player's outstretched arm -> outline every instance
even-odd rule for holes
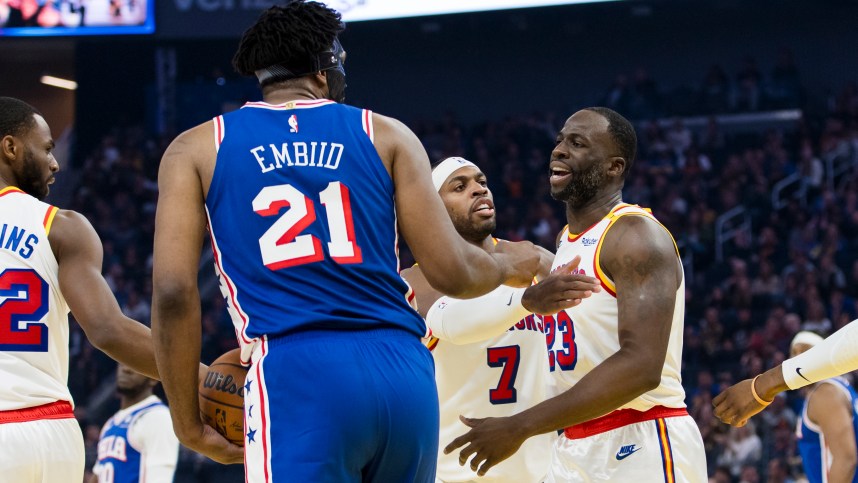
[[[511,417],[478,419],[462,418],[463,422],[473,429],[449,444],[444,451],[450,453],[462,446],[458,462],[464,465],[472,455],[470,467],[480,475],[513,454],[527,438],[590,420],[606,414],[658,385],[667,350],[676,294],[682,275],[673,243],[668,233],[656,223],[639,216],[627,216],[619,220],[606,236],[602,251],[601,265],[616,284],[619,312],[618,326],[620,350],[591,371],[574,388]]]
[[[182,134],[167,148],[162,160],[159,173],[159,194],[154,245],[152,326],[157,362],[165,392],[170,404],[174,430],[180,441],[188,447],[222,463],[240,463],[243,459],[243,452],[241,448],[230,443],[210,427],[202,423],[199,414],[198,389],[199,358],[201,343],[201,309],[197,281],[198,267],[206,226],[203,191],[197,166],[201,158],[215,156],[212,138],[213,129],[210,122]]]
[[[780,365],[767,371],[755,378],[742,381],[724,391],[713,399],[714,413],[722,422],[736,426],[743,426],[749,418],[762,411],[777,394],[790,389],[795,389],[858,369],[858,320],[854,320],[812,348],[797,356],[786,360]]]
[[[149,377],[160,379],[155,362],[151,333],[146,326],[124,316],[113,294],[102,275],[103,247],[95,230],[85,217],[74,211],[60,210],[56,215],[48,238],[58,262],[60,290],[67,302],[72,313],[94,346],[116,360]]]
[[[509,243],[499,252],[491,255],[464,240],[456,231],[431,181],[430,164],[425,150],[417,137],[401,122],[375,114],[373,120],[376,130],[375,143],[379,154],[389,167],[395,188],[397,218],[403,235],[429,283],[443,293],[460,298],[475,297],[487,293],[502,283],[517,286],[527,286],[538,270],[540,253],[529,242]]]
[[[594,278],[572,273],[580,261],[578,256],[571,264],[544,279],[537,284],[526,288],[503,287],[483,296],[465,300],[444,296],[431,288],[417,265],[401,273],[414,290],[419,310],[436,338],[456,344],[468,344],[497,337],[529,314],[552,314],[579,304],[585,298],[600,290],[599,282]]]

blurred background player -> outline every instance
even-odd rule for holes
[[[502,243],[491,255],[464,241],[456,232],[432,184],[428,158],[417,137],[398,121],[344,104],[345,53],[336,35],[343,29],[339,13],[315,2],[296,1],[266,10],[242,38],[233,62],[238,72],[258,77],[264,102],[254,102],[183,133],[168,148],[161,162],[154,251],[153,318],[159,362],[177,436],[184,445],[222,462],[241,462],[241,451],[199,420],[196,368],[200,351],[200,302],[197,278],[201,248],[208,227],[217,269],[247,364],[245,444],[247,480],[251,482],[282,478],[303,481],[434,481],[438,445],[438,404],[433,361],[420,339],[427,334],[426,323],[408,303],[414,295],[399,275],[396,244],[398,226],[430,283],[441,291],[462,297],[482,296],[504,282],[526,287],[539,268],[540,252],[531,244]]]
[[[102,429],[98,445],[98,460],[93,469],[93,477],[90,483],[172,483],[178,458],[179,443],[173,431],[169,409],[152,391],[158,382],[119,364],[117,368],[116,389],[120,399],[120,410],[109,419]]]
[[[458,459],[462,465],[471,459],[470,467],[481,475],[513,453],[527,438],[565,428],[555,445],[548,481],[696,481],[706,481],[706,460],[700,432],[686,410],[680,375],[685,294],[683,270],[672,236],[647,210],[622,202],[622,187],[636,154],[636,134],[630,122],[610,109],[596,107],[578,111],[565,122],[551,155],[550,180],[552,197],[565,203],[568,224],[560,236],[554,269],[580,257],[579,271],[599,278],[604,290],[548,320],[549,361],[558,395],[519,414],[504,418],[465,419],[471,430],[447,446],[447,453],[463,446]]]
[[[503,285],[490,293],[474,299],[461,300],[442,295],[427,283],[418,265],[403,271],[402,275],[414,290],[418,311],[425,318],[433,335],[427,344],[433,352],[440,405],[440,442],[449,441],[467,429],[459,418],[460,414],[484,414],[492,416],[506,416],[530,407],[546,399],[550,377],[542,320],[532,313],[551,314],[578,303],[600,287],[594,278],[563,272],[547,277],[554,256],[545,250],[539,284],[526,288],[514,288]],[[496,223],[496,213],[492,194],[488,187],[486,176],[475,164],[462,158],[452,157],[442,161],[432,171],[433,182],[457,231],[464,239],[489,253],[497,242],[492,236]],[[482,482],[543,482],[548,469],[553,436],[546,434],[528,440],[511,458],[501,463]],[[439,454],[437,480],[446,483],[472,481],[475,476],[472,471],[459,465],[455,456]]]
[[[0,398],[0,441],[8,442],[0,454],[0,475],[6,482],[39,483],[82,481],[84,470],[84,448],[81,430],[72,412],[72,399],[68,388],[69,342],[69,310],[93,344],[116,360],[152,377],[157,375],[149,328],[124,316],[101,273],[102,246],[93,228],[85,218],[74,211],[62,210],[43,202],[59,166],[52,153],[54,145],[49,126],[33,107],[17,99],[0,96],[0,236],[3,240],[0,250],[0,311],[4,316],[0,322],[0,379],[4,380]]]
[[[797,430],[798,446],[805,473],[810,483],[841,483],[857,481],[856,470],[858,463],[858,402],[858,395],[848,380],[842,377],[835,377],[818,382],[808,388]],[[822,337],[812,332],[801,331],[793,339],[791,345],[791,356],[798,356],[823,341]]]

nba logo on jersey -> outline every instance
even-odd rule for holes
[[[294,113],[288,118],[288,123],[290,127],[290,132],[293,133],[298,133],[298,122],[297,117]]]

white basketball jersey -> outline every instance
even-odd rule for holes
[[[602,285],[602,291],[595,293],[578,305],[545,319],[549,351],[549,363],[555,384],[554,388],[558,394],[572,387],[594,368],[619,350],[618,325],[618,307],[614,283],[604,274],[599,265],[600,252],[605,235],[613,224],[623,216],[644,216],[658,222],[648,211],[638,206],[620,203],[600,221],[577,236],[570,235],[567,227],[563,232],[552,270],[569,262],[577,255],[581,256],[579,273],[598,278]],[[645,411],[655,406],[683,408],[685,396],[680,377],[685,298],[684,277],[675,295],[675,303],[666,357],[658,387],[641,395],[618,409],[630,409]]]
[[[483,482],[542,482],[548,471],[554,434],[545,434],[528,439],[514,455],[491,469],[486,476],[480,478],[468,467],[458,465],[458,451],[445,456],[442,449],[455,438],[464,434],[469,430],[459,419],[459,415],[482,418],[508,416],[525,410],[545,400],[548,394],[549,375],[543,321],[537,316],[530,315],[499,336],[485,341],[462,345],[434,340],[433,354],[435,359],[437,385],[440,404],[440,442],[437,478],[445,482],[462,482],[476,480]]]
[[[0,190],[0,212],[2,216],[0,223],[0,378],[3,382],[3,389],[0,393],[0,410],[12,410],[38,406],[59,401],[72,401],[67,385],[69,357],[68,349],[69,339],[68,306],[58,288],[58,264],[48,241],[48,233],[58,208],[42,202],[13,186]]]

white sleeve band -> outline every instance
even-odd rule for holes
[[[785,382],[790,389],[796,389],[826,379],[844,374],[858,369],[858,320],[854,320],[809,350],[793,358],[785,360],[782,364],[782,371]]]
[[[444,296],[437,300],[429,310],[426,317],[426,321],[434,336],[439,339],[461,345],[477,342],[495,337],[505,332],[531,313],[520,303],[525,289],[502,286],[491,293],[472,299],[462,300]]]

